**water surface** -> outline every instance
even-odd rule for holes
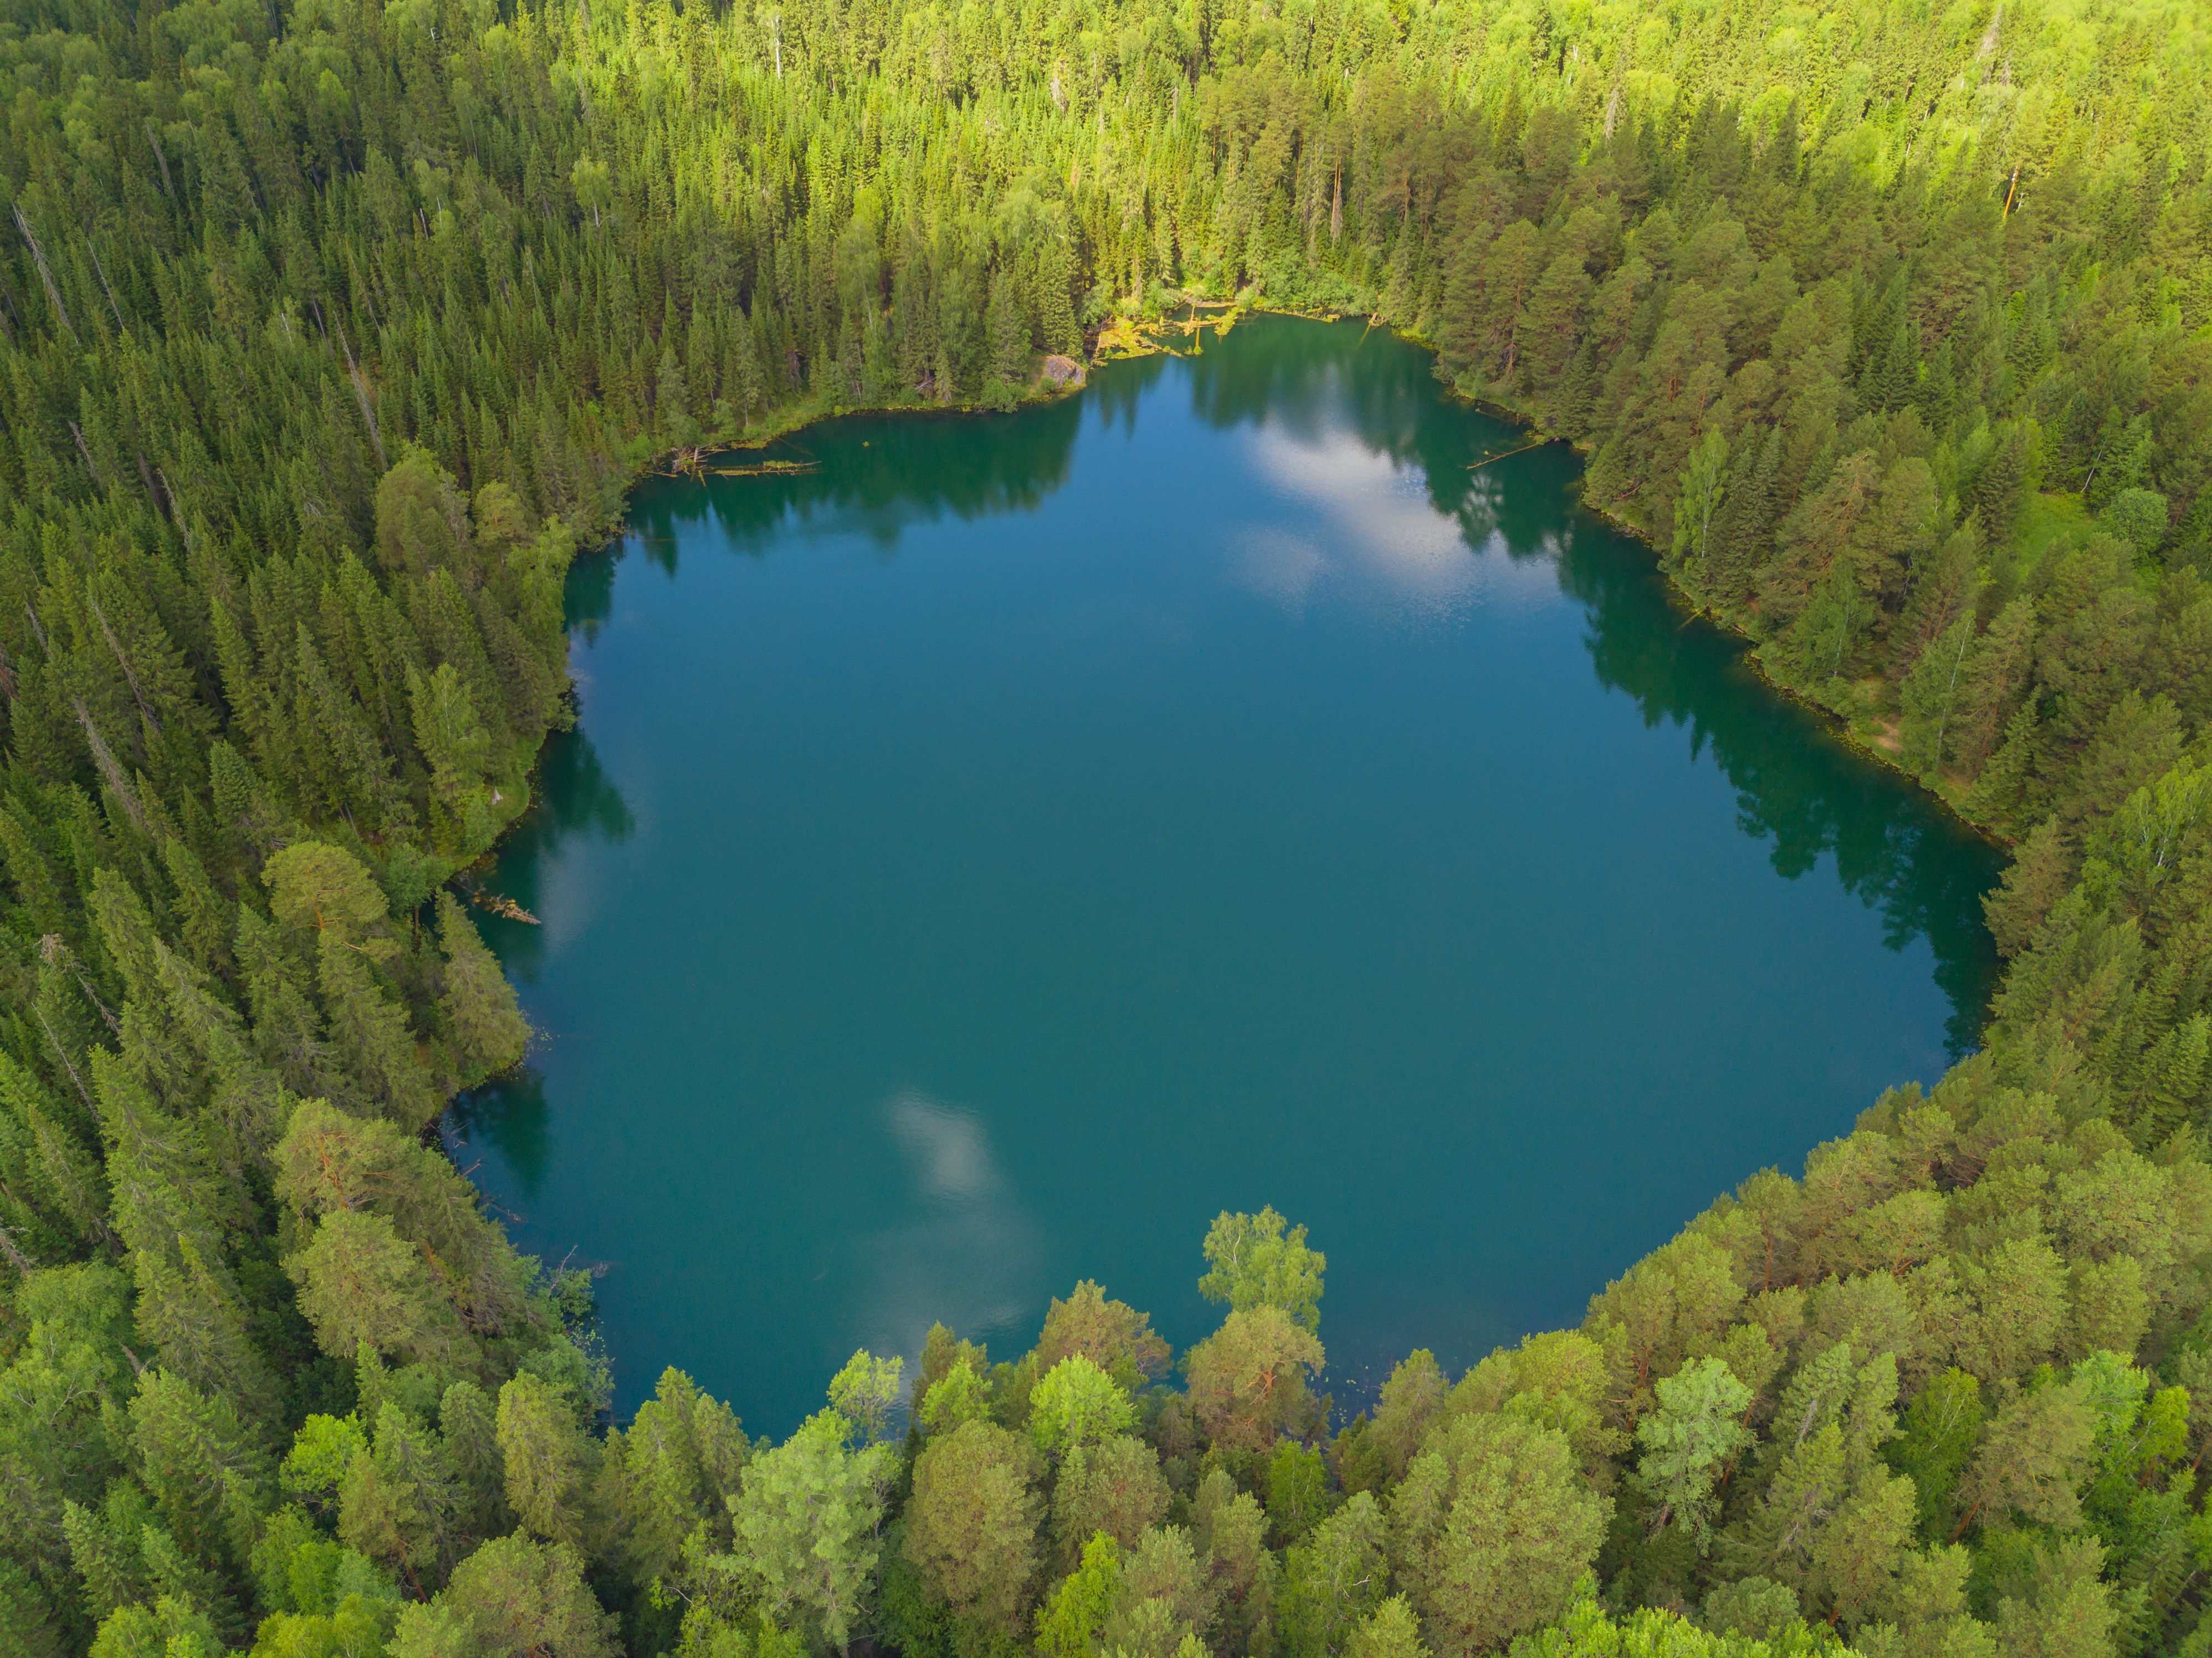
[[[1859,759],[1754,678],[1733,643],[1671,608],[1648,552],[1574,506],[1575,459],[1521,436],[1441,397],[1424,355],[1379,331],[1267,319],[1184,358],[1113,366],[1080,398],[1011,417],[854,417],[782,446],[810,475],[649,485],[614,553],[580,561],[569,589],[581,722],[547,752],[540,801],[493,878],[544,925],[486,924],[542,1034],[529,1072],[454,1114],[457,1151],[531,1250],[594,1265],[623,1410],[672,1363],[732,1401],[754,1431],[787,1432],[855,1346],[912,1354],[935,1319],[1011,1358],[1029,1345],[1050,1296],[1093,1276],[1184,1346],[1214,1321],[1194,1288],[1209,1218],[1271,1202],[1310,1227],[1330,1260],[1322,1328],[1340,1397],[1416,1345],[1458,1366],[1528,1330],[1578,1321],[1587,1297],[1729,1185],[1843,1131],[1887,1084],[1932,1077],[1974,1040],[1993,965],[1978,908],[1996,856],[1899,779]]]

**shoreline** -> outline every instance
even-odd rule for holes
[[[1895,752],[1862,735],[1849,714],[1780,682],[1768,671],[1759,651],[1761,641],[1728,615],[1697,598],[1670,572],[1649,527],[1589,501],[1577,479],[1577,507],[1648,550],[1672,605],[1686,616],[1698,620],[1744,647],[1741,658],[1762,685],[1776,695],[1815,714],[1835,738],[1853,752],[1897,774],[1934,802],[1951,818],[1992,847],[2009,851],[2015,843],[1969,814],[1954,797],[1905,768]],[[1447,396],[1516,426],[1540,442],[1564,444],[1583,460],[1585,476],[1590,451],[1584,443],[1544,430],[1524,410],[1463,391],[1453,382],[1440,380]],[[1434,343],[1413,331],[1393,328],[1394,335],[1442,360]]]
[[[1117,362],[1190,355],[1164,343],[1168,333],[1194,339],[1209,331],[1225,334],[1247,315],[1281,316],[1333,325],[1355,320],[1359,312],[1306,309],[1241,295],[1232,301],[1186,299],[1187,318],[1118,316],[1100,335],[1079,381],[1059,386],[1039,376],[1011,407],[1001,409],[977,402],[793,405],[738,439],[696,449],[690,466],[663,469],[666,450],[633,461],[620,488],[621,512],[588,545],[580,545],[570,562],[609,555],[629,534],[629,507],[638,489],[651,481],[686,479],[703,486],[717,474],[704,464],[716,456],[757,454],[816,425],[867,414],[965,418],[981,415],[1013,415],[1079,397],[1091,386],[1096,372]],[[1814,714],[1825,732],[1850,751],[1898,776],[1975,838],[2008,853],[2014,843],[1966,812],[1957,800],[1905,768],[1896,754],[1863,735],[1845,714],[1775,679],[1759,657],[1759,641],[1731,618],[1698,599],[1668,569],[1648,527],[1590,501],[1580,486],[1589,457],[1587,446],[1541,428],[1524,410],[1468,391],[1439,375],[1437,381],[1444,397],[1520,429],[1533,440],[1527,448],[1561,443],[1584,465],[1574,484],[1574,507],[1647,550],[1668,604],[1686,619],[1709,626],[1740,647],[1738,659],[1766,692]],[[538,744],[525,775],[525,807],[505,823],[489,847],[451,878],[466,903],[501,914],[513,899],[478,889],[478,882],[497,862],[510,839],[542,805],[541,771],[551,730]],[[1369,313],[1365,328],[1382,328],[1441,363],[1439,348],[1417,331],[1396,326]],[[574,709],[578,689],[572,674],[562,694]]]
[[[1816,715],[1832,736],[1856,754],[1893,773],[1934,802],[1949,817],[1990,846],[2008,852],[2015,843],[1967,812],[1959,800],[1905,767],[1897,753],[1863,734],[1849,714],[1773,677],[1759,654],[1760,641],[1729,616],[1699,599],[1670,572],[1649,527],[1589,501],[1577,478],[1575,506],[1649,550],[1672,606],[1742,646],[1741,659],[1760,684],[1772,694]],[[1586,474],[1589,446],[1544,428],[1524,409],[1468,391],[1438,375],[1443,395],[1518,428],[1534,440],[1529,446],[1563,444],[1580,458]],[[1222,332],[1246,314],[1282,315],[1331,323],[1352,319],[1358,311],[1328,311],[1271,304],[1262,297],[1200,303],[1228,313],[1211,325]],[[1144,343],[1123,355],[1182,355],[1158,343],[1156,335],[1170,325],[1196,336],[1208,327],[1210,319],[1183,322],[1141,322],[1131,326]],[[1396,326],[1370,312],[1365,326],[1380,327],[1441,363],[1440,349],[1417,330]]]
[[[1898,775],[1969,832],[1993,847],[2008,852],[2015,843],[1967,813],[1957,801],[1905,768],[1896,753],[1865,738],[1844,714],[1774,678],[1759,656],[1758,640],[1721,612],[1700,602],[1668,571],[1650,532],[1632,521],[1580,498],[1578,507],[1653,552],[1654,568],[1663,582],[1670,604],[1686,616],[1702,623],[1744,647],[1741,660],[1771,694],[1814,714],[1834,738],[1856,755]],[[1567,440],[1553,438],[1584,455],[1583,447]]]
[[[574,558],[608,556],[636,533],[629,517],[639,488],[650,481],[685,479],[705,487],[715,480],[713,456],[757,455],[818,424],[861,416],[932,416],[1020,412],[1073,398],[1090,386],[1096,371],[1112,363],[1157,355],[1185,356],[1168,340],[1226,331],[1244,317],[1264,314],[1344,324],[1362,320],[1358,313],[1322,313],[1255,303],[1217,307],[1214,315],[1190,324],[1148,325],[1115,355],[1085,361],[1080,384],[1039,389],[1007,410],[975,404],[932,404],[791,408],[740,441],[699,451],[696,465],[671,472],[653,464],[660,456],[636,462],[622,490],[623,513]],[[1735,647],[1735,659],[1746,665],[1762,691],[1773,693],[1816,715],[1820,731],[1860,757],[1875,758],[1984,843],[2002,849],[2007,845],[1878,749],[1863,741],[1835,711],[1776,682],[1766,671],[1750,635],[1698,601],[1668,570],[1649,531],[1588,501],[1582,487],[1589,454],[1583,446],[1544,429],[1522,411],[1468,392],[1439,378],[1435,383],[1447,398],[1525,433],[1529,449],[1559,442],[1573,450],[1577,459],[1569,510],[1584,512],[1648,554],[1668,604],[1682,620],[1710,626]],[[465,902],[499,914],[513,901],[480,884],[502,858],[511,837],[545,804],[543,768],[556,733],[549,732],[530,762],[526,808],[507,823],[485,853],[460,872]],[[451,1096],[426,1129],[425,1139],[459,1169],[466,1128],[455,1121],[455,1112],[468,1096],[526,1074],[542,1035],[533,1026],[523,1057],[514,1066]],[[1370,1406],[1380,1375],[1362,1375],[1357,1359],[1342,1375],[1317,1376],[1315,1384],[1334,1400],[1340,1422]],[[1369,321],[1427,354],[1432,364],[1440,360],[1434,344],[1413,332]],[[1982,1046],[1994,1010],[1987,997],[1977,1009],[1976,1048]],[[571,708],[580,713],[580,685],[572,674],[567,690]],[[493,1213],[492,1200],[471,1175],[469,1182]],[[520,1218],[496,1211],[501,1224]],[[564,637],[575,636],[564,619]]]
[[[629,534],[628,509],[636,490],[650,480],[688,478],[703,485],[711,475],[703,464],[713,456],[759,453],[816,425],[860,415],[965,417],[981,415],[1012,415],[1082,395],[1097,371],[1116,362],[1186,355],[1163,342],[1169,331],[1195,340],[1208,331],[1224,334],[1248,315],[1283,316],[1332,324],[1353,320],[1360,313],[1274,305],[1249,291],[1229,301],[1184,298],[1190,315],[1182,319],[1120,315],[1100,331],[1078,382],[1053,386],[1042,374],[1012,406],[1002,410],[976,401],[815,405],[797,404],[737,440],[696,449],[692,466],[664,471],[659,465],[669,450],[639,459],[621,487],[622,512],[589,546],[580,546],[571,561],[607,554]],[[1767,691],[1814,714],[1828,734],[1853,753],[1900,777],[1963,828],[1991,847],[2008,853],[2015,843],[1969,814],[1957,799],[1905,768],[1896,754],[1862,734],[1846,714],[1775,679],[1759,657],[1759,641],[1731,618],[1696,598],[1669,570],[1648,528],[1589,501],[1577,478],[1575,506],[1648,550],[1670,605],[1741,645],[1740,660]],[[1472,392],[1438,375],[1443,395],[1517,428],[1540,444],[1565,444],[1588,466],[1588,446],[1542,428],[1524,410]],[[526,774],[526,805],[504,824],[489,847],[453,878],[479,878],[495,864],[509,837],[537,811],[542,797],[538,779],[550,733],[540,741]],[[1439,348],[1416,330],[1396,326],[1370,312],[1366,329],[1382,328],[1441,363]],[[573,701],[576,688],[572,676],[562,695]],[[476,902],[473,879],[463,895]]]

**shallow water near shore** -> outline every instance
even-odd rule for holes
[[[1210,1330],[1199,1244],[1215,1212],[1273,1203],[1329,1255],[1321,1328],[1339,1401],[1352,1401],[1415,1345],[1459,1368],[1527,1331],[1578,1321],[1589,1295],[1750,1172],[1800,1163],[1894,1082],[1932,1079],[1974,1042],[1996,965],[1978,908],[1998,853],[1758,680],[1735,643],[1672,607],[1650,551],[1576,507],[1577,459],[1448,398],[1414,347],[1358,325],[1258,318],[1192,355],[1111,365],[1079,397],[1009,416],[853,416],[775,446],[809,473],[647,484],[615,549],[579,560],[568,589],[580,722],[547,749],[535,807],[486,881],[544,922],[483,921],[541,1033],[526,1072],[465,1101],[448,1119],[455,1151],[526,1249],[594,1266],[622,1416],[676,1364],[765,1432],[787,1433],[855,1347],[913,1355],[934,1320],[1012,1358],[1079,1277],[1146,1309],[1179,1349]]]

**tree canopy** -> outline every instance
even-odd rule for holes
[[[1044,1649],[1060,1658],[1411,1658],[1486,1651],[2098,1655],[2204,1650],[2206,1412],[2212,873],[2212,27],[2196,1],[1306,0],[551,5],[531,0],[0,1],[0,1646],[28,1654],[786,1658],[875,1639],[915,1658]],[[570,719],[562,583],[640,474],[848,407],[1004,406],[1052,392],[1043,359],[1110,354],[1185,297],[1369,314],[1432,344],[1445,380],[1587,451],[1586,500],[1647,535],[1686,597],[1754,639],[1764,669],[2018,848],[1989,914],[2010,965],[1981,1049],[1933,1088],[1890,1093],[1794,1177],[1761,1173],[1594,1297],[1586,1320],[1452,1374],[1417,1352],[1348,1424],[1323,1394],[1322,1254],[1274,1211],[1222,1216],[1202,1248],[1224,1325],[1171,1367],[1145,1315],[1079,1284],[1014,1361],[933,1332],[908,1391],[896,1360],[858,1354],[797,1435],[761,1446],[678,1373],[617,1430],[584,1282],[519,1255],[426,1134],[453,1093],[515,1063],[530,1035],[465,904],[467,872],[527,805],[540,745]]]

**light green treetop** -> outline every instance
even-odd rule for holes
[[[1305,1226],[1288,1227],[1285,1217],[1266,1206],[1257,1216],[1224,1212],[1216,1218],[1202,1246],[1210,1269],[1199,1281],[1200,1292],[1211,1301],[1227,1303],[1234,1312],[1266,1305],[1279,1309],[1307,1331],[1316,1331],[1327,1256],[1307,1247]]]
[[[1037,1383],[1031,1394],[1030,1430],[1040,1451],[1060,1460],[1077,1448],[1095,1445],[1135,1425],[1137,1412],[1133,1402],[1114,1379],[1087,1357],[1079,1355],[1061,1360]]]
[[[890,1411],[899,1396],[903,1370],[903,1358],[878,1359],[863,1350],[856,1351],[829,1384],[828,1394],[832,1407],[849,1423],[864,1444],[876,1441],[884,1432]]]
[[[1635,1434],[1642,1452],[1635,1478],[1656,1506],[1649,1524],[1654,1535],[1674,1521],[1688,1525],[1701,1552],[1708,1546],[1716,1484],[1726,1464],[1752,1441],[1741,1421],[1753,1396],[1720,1358],[1708,1357],[1696,1360],[1655,1385],[1658,1406],[1639,1420]]]

